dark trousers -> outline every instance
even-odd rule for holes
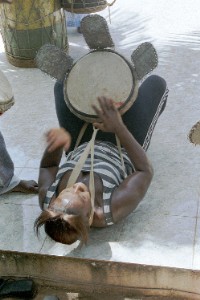
[[[138,95],[136,100],[131,107],[122,117],[125,124],[134,137],[144,149],[145,151],[148,149],[153,131],[159,117],[159,116],[163,111],[165,107],[167,99],[168,91],[165,80],[157,75],[151,75],[142,83],[139,89]],[[64,99],[63,88],[63,84],[59,82],[56,82],[54,89],[56,111],[59,123],[60,126],[64,128],[70,133],[72,138],[72,142],[70,150],[73,150],[80,131],[84,123],[84,122],[72,113],[67,106]],[[116,144],[115,134],[111,133],[106,133],[99,130],[97,134],[96,140],[108,141]],[[82,138],[81,143],[89,141],[92,135],[93,129],[91,124],[89,124]]]

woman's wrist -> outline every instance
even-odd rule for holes
[[[119,138],[124,136],[124,135],[128,130],[124,123],[120,123],[116,125],[114,133],[119,137]]]

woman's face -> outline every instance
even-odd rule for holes
[[[50,202],[49,208],[56,209],[54,210],[64,211],[67,213],[69,209],[69,215],[70,213],[70,209],[72,209],[78,213],[80,213],[87,217],[89,217],[91,211],[91,207],[90,194],[88,188],[84,183],[78,182],[73,185],[73,186],[69,188],[65,188],[55,199]]]

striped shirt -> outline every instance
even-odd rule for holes
[[[126,151],[122,147],[122,155],[124,160],[125,170],[125,175],[122,166],[121,160],[118,149],[114,144],[107,142],[99,141],[95,141],[94,152],[94,172],[99,175],[102,180],[103,186],[103,209],[105,220],[107,225],[112,225],[113,223],[111,208],[111,200],[112,194],[115,188],[119,186],[120,184],[126,177],[134,172],[134,167],[127,155]],[[48,190],[46,196],[44,203],[44,209],[48,208],[50,202],[55,193],[60,180],[66,171],[72,170],[75,166],[81,155],[86,147],[87,143],[84,143],[76,149],[68,154],[66,158],[66,162],[60,167],[54,182]],[[91,164],[91,158],[89,154],[81,171],[90,172]]]

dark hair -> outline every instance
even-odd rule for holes
[[[62,212],[58,212],[48,209],[43,211],[35,221],[34,226],[37,236],[39,235],[39,229],[43,224],[46,233],[50,238],[57,242],[65,244],[71,244],[78,240],[86,244],[88,239],[88,233],[89,227],[88,220],[80,214],[67,214]]]

